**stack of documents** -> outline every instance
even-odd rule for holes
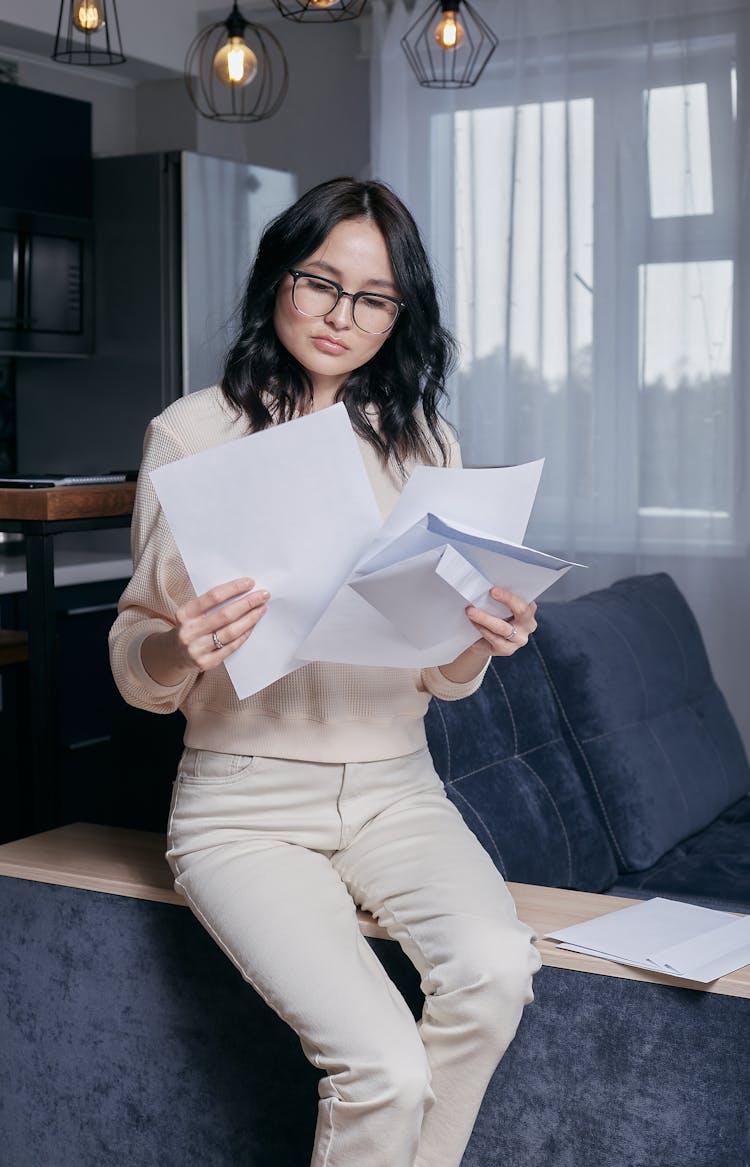
[[[509,610],[489,596],[491,586],[505,587],[530,602],[574,565],[521,545],[543,468],[541,461],[506,468],[468,469],[417,466],[385,519],[380,511],[344,404],[340,404],[158,468],[150,476],[197,594],[232,579],[248,575],[271,593],[268,612],[245,644],[227,660],[226,667],[239,698],[245,698],[311,660],[402,668],[420,668],[449,663],[480,636],[464,611],[470,603],[501,617]]]
[[[586,922],[545,934],[547,938],[560,941],[561,948],[699,983],[708,983],[723,975],[750,964],[750,916],[734,916],[724,912],[656,897],[648,901],[615,911]]]

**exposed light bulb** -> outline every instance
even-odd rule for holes
[[[246,44],[241,36],[231,36],[227,42],[222,46],[214,56],[213,65],[214,71],[218,80],[229,87],[243,87],[249,84],[255,78],[258,68],[258,63],[256,55]]]
[[[87,34],[95,32],[104,26],[104,20],[100,4],[86,0],[81,0],[73,7],[73,22],[78,29]]]
[[[308,7],[316,9],[327,9],[339,1],[337,0],[309,0]]]
[[[435,29],[434,36],[436,42],[441,49],[448,51],[458,48],[464,39],[464,29],[458,20],[456,10],[444,10],[442,19]]]

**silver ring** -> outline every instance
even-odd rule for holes
[[[213,631],[212,635],[212,639],[214,646],[217,650],[221,650],[225,647],[219,638],[217,633]]]
[[[506,640],[511,640],[516,636],[517,628],[515,624],[511,625],[511,630],[508,636],[505,637]]]

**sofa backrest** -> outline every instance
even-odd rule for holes
[[[470,697],[456,702],[432,701],[426,719],[428,739],[437,770],[445,782],[448,794],[506,878],[514,881],[598,891],[610,886],[617,874],[615,859],[604,829],[591,806],[577,766],[563,732],[560,713],[540,661],[534,652],[524,650],[507,659],[493,659],[480,689]]]
[[[711,672],[699,627],[683,595],[669,576],[664,573],[626,578],[605,589],[562,603],[540,604],[539,629],[532,639],[532,649],[554,692],[567,741],[622,872],[646,869],[671,847],[704,827],[750,790],[750,768],[736,725]]]

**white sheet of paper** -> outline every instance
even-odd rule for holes
[[[298,647],[380,529],[382,520],[344,404],[337,405],[166,465],[152,472],[151,478],[197,595],[220,583],[247,575],[271,592],[268,612],[247,642],[225,662],[231,679],[241,700],[306,663],[296,655]]]
[[[418,523],[424,515],[431,512],[444,517],[448,522],[467,523],[480,530],[493,532],[507,540],[522,544],[545,461],[540,459],[523,465],[493,468],[460,470],[437,467],[419,466],[414,469],[390,515],[386,520],[373,545],[372,555],[396,536]]]
[[[658,971],[700,983],[707,983],[750,962],[750,917],[737,917],[717,910],[656,897],[648,901],[617,910],[592,920],[546,934],[548,938],[562,941],[560,947],[652,971]]]

